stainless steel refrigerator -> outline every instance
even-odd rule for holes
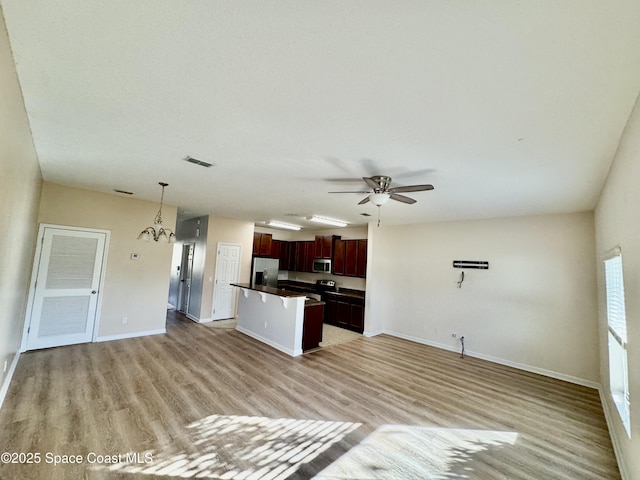
[[[252,285],[262,285],[277,288],[277,283],[279,264],[279,260],[277,259],[254,257],[253,262],[252,275],[251,279],[252,281]]]

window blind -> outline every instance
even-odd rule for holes
[[[626,318],[623,280],[622,261],[621,255],[618,254],[604,261],[605,267],[606,299],[608,324],[610,330],[614,336],[622,346],[626,346],[627,340]]]

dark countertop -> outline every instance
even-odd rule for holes
[[[319,292],[314,283],[286,280],[280,280],[278,285],[286,289],[293,289],[301,291],[299,292],[320,293]],[[333,292],[329,291],[325,292],[333,295],[355,297],[365,299],[365,291],[343,288],[339,288],[338,291]]]
[[[342,289],[337,292],[327,292],[327,294],[329,294],[339,296],[350,297],[364,299],[365,297],[365,293],[361,291],[353,290]]]
[[[305,308],[308,307],[312,307],[325,305],[325,302],[324,302],[320,300],[311,299],[307,298],[309,299],[305,300]]]
[[[285,289],[286,288],[276,288],[259,285],[255,286],[245,283],[240,284],[236,284],[232,283],[231,285],[236,287],[245,288],[256,291],[271,294],[282,297],[302,297],[307,296],[303,293],[297,292]],[[310,298],[305,299],[305,307],[310,307],[314,306],[325,305],[325,302]]]
[[[276,288],[259,285],[254,286],[250,284],[246,283],[237,284],[231,283],[230,285],[270,294],[282,297],[302,297],[306,296],[304,293],[296,292],[284,289],[285,288]]]

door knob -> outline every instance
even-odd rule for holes
[[[98,292],[95,290],[94,290],[90,293],[95,294]]]

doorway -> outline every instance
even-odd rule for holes
[[[241,244],[218,243],[216,263],[214,291],[212,319],[217,320],[227,319],[235,317],[237,289],[230,284],[238,282],[241,256]]]
[[[195,243],[185,243],[182,247],[182,251],[180,273],[180,283],[178,303],[178,311],[187,314],[188,312],[190,299],[193,267],[193,262]]]
[[[95,334],[109,238],[109,231],[42,224],[40,228],[29,296],[29,307],[23,344],[23,350],[31,350],[93,341]]]

